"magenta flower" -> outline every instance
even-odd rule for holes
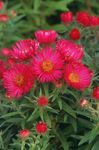
[[[58,52],[59,52],[63,59],[64,57],[65,61],[70,61],[68,62],[73,61],[81,61],[83,57],[84,53],[84,51],[82,47],[76,44],[71,41],[67,40],[59,40],[57,43],[56,48]]]
[[[36,39],[37,39],[39,43],[50,44],[54,42],[55,42],[57,35],[58,35],[56,31],[52,30],[40,30],[35,32]]]
[[[35,73],[40,81],[43,82],[52,82],[61,78],[62,77],[63,61],[60,57],[60,55],[56,52],[52,51],[52,49],[51,48],[47,48],[43,50],[37,55],[37,58],[35,58],[33,64]]]
[[[4,87],[7,91],[7,94],[11,96],[11,97],[15,97],[19,98],[20,97],[25,93],[29,92],[29,91],[32,87],[34,83],[34,74],[31,66],[30,65],[22,64],[16,64],[15,66],[8,70],[4,72],[3,79],[3,83]]]
[[[21,40],[17,42],[16,43],[13,47],[13,49],[12,56],[16,59],[21,60],[25,60],[35,56],[35,54],[36,54],[39,47],[39,45],[37,41],[29,39],[25,40]]]
[[[67,64],[65,70],[64,78],[67,83],[74,88],[79,90],[83,90],[89,87],[91,83],[93,73],[91,73],[93,72],[88,69],[90,68],[88,68],[84,65],[80,63],[74,63],[76,64],[72,63],[74,64]]]

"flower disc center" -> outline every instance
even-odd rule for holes
[[[46,60],[42,62],[41,67],[44,72],[51,72],[52,71],[54,66],[52,61],[50,60]]]
[[[18,86],[20,87],[24,85],[25,80],[23,75],[17,75],[15,78],[14,83]]]
[[[70,81],[75,82],[73,83],[78,83],[80,81],[79,76],[79,75],[75,73],[71,73],[69,76]]]

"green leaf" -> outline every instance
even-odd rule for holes
[[[28,122],[32,120],[33,120],[34,116],[36,116],[37,113],[38,115],[37,111],[38,113],[38,108],[35,108],[35,109],[30,116],[27,121]]]
[[[65,150],[69,150],[69,142],[68,144],[66,137],[62,134],[64,133],[58,132],[57,135],[62,144],[62,146],[64,149]]]
[[[81,145],[89,141],[90,136],[90,132],[88,132],[88,133],[84,135],[79,143],[79,145]]]
[[[20,114],[17,112],[12,112],[10,113],[9,113],[0,117],[1,118],[6,118],[18,115]]]
[[[68,12],[68,9],[66,5],[74,0],[61,0],[63,1],[58,1],[57,3],[53,1],[50,1],[45,4],[49,7],[47,8],[51,8],[53,10],[59,10],[66,11],[67,10]]]
[[[99,148],[99,140],[97,141],[96,141],[91,150],[98,150]]]
[[[57,98],[57,100],[60,110],[62,110],[62,99],[61,98]]]
[[[50,128],[51,126],[51,119],[47,112],[44,113],[44,120],[45,118],[46,122]]]
[[[33,1],[34,3],[34,11],[37,11],[39,9],[41,2],[41,0],[35,0]]]
[[[76,115],[72,108],[66,103],[63,101],[63,110],[73,117],[76,118]]]
[[[67,32],[65,31],[67,30],[66,27],[62,24],[55,24],[57,25],[53,25],[53,30],[55,30],[61,33]],[[47,29],[52,29],[52,26],[48,26]]]
[[[90,143],[95,139],[98,134],[99,136],[99,126],[98,125],[94,128],[93,129],[90,134],[90,136],[89,143]]]

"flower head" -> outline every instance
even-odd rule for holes
[[[76,63],[74,64],[67,64],[65,70],[64,78],[67,83],[72,87],[79,90],[83,90],[89,87],[91,82],[92,76],[92,71],[91,71],[84,65],[80,63]]]
[[[90,17],[88,13],[89,12],[81,11],[79,12],[77,12],[76,17],[76,21],[82,25],[85,26],[90,26]]]
[[[13,17],[16,17],[17,15],[17,13],[13,10],[11,10],[10,13]]]
[[[65,60],[65,61],[69,62],[72,61],[81,61],[83,57],[84,53],[84,51],[82,47],[78,45],[73,42],[68,40],[62,40],[64,39],[60,40],[57,42],[56,48],[57,50],[60,54]]]
[[[33,64],[35,73],[40,81],[43,82],[52,82],[61,78],[62,77],[63,61],[60,57],[60,56],[57,52],[53,52],[51,48],[47,48],[43,50],[37,55],[38,56],[34,59]]]
[[[46,133],[47,131],[47,124],[44,122],[39,122],[38,124],[37,122],[36,129],[37,133],[42,134]]]
[[[95,98],[95,100],[99,100],[99,86],[98,86],[94,88],[92,94],[93,98]]]
[[[79,40],[80,38],[80,31],[77,29],[75,28],[71,30],[70,34],[69,34],[71,39],[74,40]]]
[[[83,108],[87,106],[88,105],[88,101],[87,100],[83,98],[83,99],[80,100],[80,106]]]
[[[11,54],[11,50],[8,48],[3,48],[2,50],[2,54],[5,56],[9,56]]]
[[[94,27],[99,26],[99,17],[95,16],[91,16],[90,19],[90,23],[92,27]]]
[[[15,66],[4,72],[3,79],[3,83],[4,87],[7,91],[7,92],[11,97],[15,97],[19,98],[20,97],[25,93],[29,92],[29,91],[32,87],[34,83],[34,77],[32,67],[30,65],[22,64],[16,64]]]
[[[65,24],[71,23],[73,19],[72,12],[70,11],[66,12],[61,13],[60,17],[62,22]]]
[[[0,14],[0,22],[7,22],[9,20],[9,16],[6,14]]]
[[[37,41],[29,39],[25,40],[21,40],[17,42],[16,43],[13,47],[13,49],[12,56],[16,59],[20,60],[24,60],[29,58],[34,57],[34,56],[37,52],[39,45]]]
[[[47,97],[42,95],[42,96],[39,97],[37,101],[37,102],[40,107],[44,107],[44,106],[48,105],[48,98]]]
[[[19,132],[19,136],[23,139],[27,139],[30,135],[30,131],[28,129],[24,129]]]
[[[56,31],[52,30],[39,30],[35,32],[36,39],[37,39],[39,43],[50,44],[54,42],[55,42],[57,35],[58,35]]]

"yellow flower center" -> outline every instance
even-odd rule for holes
[[[16,75],[14,82],[16,85],[20,87],[24,85],[25,80],[23,75]]]
[[[69,80],[75,83],[78,83],[80,81],[79,76],[79,75],[75,73],[71,73],[69,76]]]
[[[54,66],[52,61],[50,60],[46,60],[42,62],[41,67],[44,72],[48,72],[47,73],[52,71]]]

